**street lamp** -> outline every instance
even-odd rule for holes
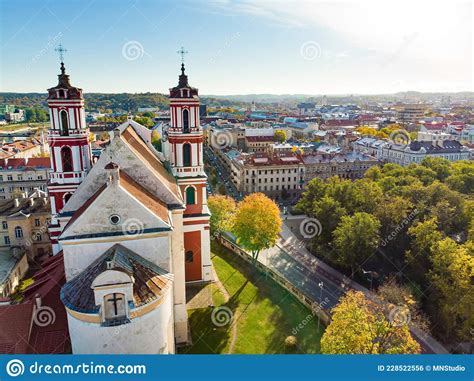
[[[372,271],[365,271],[363,268],[362,270],[363,274],[370,274],[370,289],[372,292],[373,280],[374,272]]]
[[[321,308],[322,300],[322,296],[324,283],[322,282],[321,282],[317,285],[320,287],[320,291],[319,306],[319,307],[322,312],[322,306]],[[320,325],[320,315],[318,315],[318,321],[317,330],[319,333]]]

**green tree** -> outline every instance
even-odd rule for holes
[[[410,249],[406,252],[405,259],[407,266],[407,272],[410,276],[410,278],[420,285],[425,285],[427,273],[431,267],[431,263],[430,259],[432,251],[431,250],[433,243],[443,239],[442,233],[438,231],[438,225],[436,217],[419,223],[408,229],[408,234],[411,238]]]
[[[379,242],[379,236],[380,222],[373,216],[367,213],[362,212],[358,212],[351,216],[343,216],[340,223],[334,231],[334,238],[333,242],[336,250],[336,262],[345,267],[350,267],[353,276],[356,270],[356,266],[365,262],[368,258],[374,254]]]
[[[332,319],[321,339],[321,353],[326,354],[415,354],[420,352],[420,346],[412,337],[406,324],[396,324],[385,317],[384,310],[374,303],[369,302],[361,292],[349,291],[332,311]]]
[[[145,116],[139,117],[141,116],[136,116],[138,117],[134,117],[134,120],[138,123],[142,124],[143,126],[148,127],[148,128],[153,127],[154,124],[153,119],[150,118]]]
[[[431,257],[432,265],[432,269],[429,274],[429,278],[435,289],[434,293],[437,313],[439,320],[444,328],[444,335],[446,339],[454,342],[459,340],[466,341],[472,339],[472,335],[471,330],[474,325],[474,315],[473,311],[474,303],[474,288],[471,281],[474,277],[474,243],[470,241],[463,245],[460,245],[450,238],[446,238],[440,241],[435,241],[432,247],[432,253]]]
[[[215,234],[219,234],[223,232],[230,231],[232,230],[236,211],[236,204],[234,199],[230,197],[226,196],[218,195],[214,195],[209,197],[208,202],[208,206],[211,212],[210,224],[211,232]]]
[[[342,217],[347,214],[346,210],[342,208],[339,202],[328,196],[324,196],[319,200],[315,201],[313,207],[311,217],[315,218],[324,224],[321,230],[321,234],[314,237],[315,240],[325,243],[329,243],[331,240],[333,231],[337,226],[340,222]]]
[[[244,198],[238,205],[234,224],[233,232],[236,236],[239,244],[245,249],[251,252],[254,264],[257,262],[260,251],[274,246],[281,230],[282,223],[278,206],[270,199],[262,193],[252,193]]]

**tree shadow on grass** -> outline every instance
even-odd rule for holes
[[[218,354],[225,353],[226,348],[230,340],[231,334],[231,327],[228,325],[222,327],[218,327],[213,324],[212,317],[213,308],[203,308],[190,311],[189,320],[192,338],[192,344],[188,346],[179,349],[179,353],[184,354]]]

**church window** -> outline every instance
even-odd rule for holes
[[[196,203],[195,187],[189,186],[190,187],[186,188],[186,204],[188,205],[192,205]]]
[[[64,136],[68,136],[69,134],[68,113],[64,110],[63,109],[60,113],[61,123],[61,135]]]
[[[193,251],[187,251],[185,254],[185,262],[190,263],[192,263],[194,260],[194,255]]]
[[[71,198],[72,194],[73,193],[67,193],[64,197],[64,203],[67,203],[70,198]]]
[[[116,225],[120,222],[120,216],[119,216],[115,214],[109,217],[109,220],[111,224]]]
[[[186,109],[184,109],[182,114],[183,118],[183,132],[187,133],[188,131],[189,133],[189,111]]]
[[[70,147],[63,147],[61,150],[61,156],[63,168],[64,173],[65,172],[71,172],[73,171],[73,167],[72,152]]]
[[[185,143],[183,146],[183,166],[191,166],[191,146],[189,143]]]
[[[121,319],[126,318],[126,306],[125,295],[121,293],[114,293],[105,295],[104,300],[104,317],[107,322],[116,321]]]
[[[20,226],[16,226],[14,230],[15,230],[15,237],[18,238],[23,238],[23,230]]]

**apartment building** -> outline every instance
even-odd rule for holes
[[[304,163],[301,156],[290,153],[275,154],[261,153],[257,153],[252,155],[244,155],[234,158],[231,165],[231,178],[239,192],[246,194],[256,192],[261,192],[278,201],[283,201],[295,198],[299,196],[304,182],[305,172]]]
[[[328,178],[333,176],[337,176],[342,178],[354,180],[362,178],[367,170],[372,166],[379,165],[379,161],[376,157],[356,152],[350,152],[352,153],[321,154],[313,154],[305,155],[302,157],[305,167],[305,174],[304,183],[305,185],[314,178]]]
[[[0,200],[0,251],[6,251],[11,249],[22,250],[26,252],[29,260],[33,260],[38,257],[51,253],[51,244],[47,228],[51,217],[51,212],[49,200],[46,193],[38,191],[34,193],[31,197],[20,199]]]
[[[21,198],[28,197],[38,189],[42,191],[46,191],[46,185],[48,180],[48,176],[50,168],[50,158],[10,158],[8,159],[0,159],[0,200],[15,198]]]

